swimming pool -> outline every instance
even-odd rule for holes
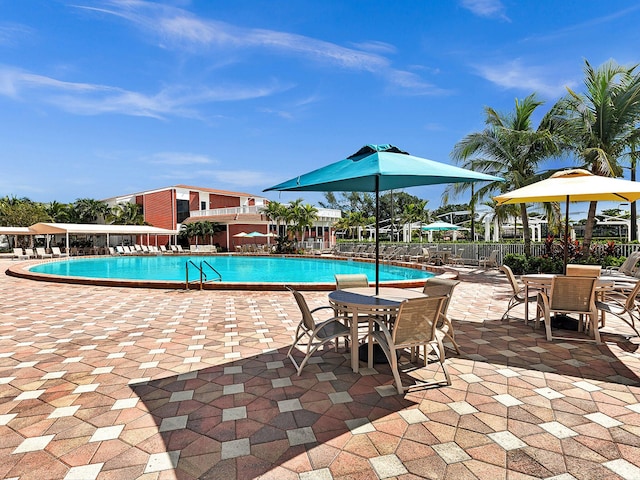
[[[375,266],[372,262],[318,258],[274,256],[241,256],[235,255],[197,256],[159,255],[157,256],[132,256],[76,258],[58,261],[50,261],[30,267],[28,271],[36,274],[69,279],[87,279],[95,281],[72,283],[117,284],[124,282],[131,282],[136,286],[144,286],[175,283],[181,285],[185,284],[185,270],[188,263],[190,281],[199,280],[199,270],[193,265],[200,266],[202,262],[206,262],[222,276],[222,282],[210,282],[207,288],[221,288],[215,285],[228,285],[232,286],[246,285],[250,288],[257,285],[302,285],[335,284],[334,274],[365,273],[371,282],[375,282]],[[419,285],[434,274],[425,270],[380,264],[380,282],[388,285],[402,283]],[[202,267],[210,281],[218,276],[206,265]]]

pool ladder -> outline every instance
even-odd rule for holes
[[[188,260],[185,264],[185,289],[188,290],[190,289],[190,284],[193,283],[198,282],[198,279],[191,282],[189,280],[189,269],[191,264],[199,273],[199,280],[200,290],[204,289],[203,288],[203,284],[208,281],[222,281],[222,277],[220,273],[212,266],[206,261],[200,261],[198,265],[191,260]],[[204,266],[208,266],[207,267],[218,276],[210,280],[207,278],[207,274],[204,270]]]

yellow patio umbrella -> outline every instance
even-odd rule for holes
[[[558,172],[546,179],[510,192],[494,197],[499,205],[538,202],[565,202],[566,206],[564,265],[566,271],[568,252],[567,248],[569,207],[569,202],[612,201],[621,201],[632,202],[640,199],[640,183],[622,179],[595,175],[584,169],[572,169]]]

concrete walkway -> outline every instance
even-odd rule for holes
[[[452,386],[397,396],[386,364],[353,375],[346,352],[327,349],[298,378],[285,355],[300,316],[290,293],[282,292],[175,291],[75,286],[36,282],[0,275],[0,479],[244,479],[305,480],[390,478],[477,479],[640,479],[640,358],[637,339],[628,340],[624,335],[604,334],[604,346],[572,342],[550,342],[520,320],[500,322],[510,293],[506,279],[495,270],[460,269],[462,283],[455,291],[450,310],[463,355],[448,352]],[[312,307],[326,303],[326,293],[304,293]],[[608,319],[607,330],[626,333],[623,325]],[[2,272],[12,261],[0,259]],[[514,315],[523,317],[523,308],[518,307]]]

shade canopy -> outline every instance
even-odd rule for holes
[[[640,199],[640,183],[626,180],[595,175],[586,170],[580,169],[558,171],[550,177],[546,179],[510,192],[494,197],[498,205],[537,202],[565,202],[566,208],[564,253],[564,272],[568,261],[568,243],[569,203],[574,202],[607,201],[621,201],[632,202]]]
[[[500,178],[423,158],[413,156],[391,145],[366,145],[357,152],[347,158],[263,190],[292,191],[349,191],[372,192],[427,185],[465,182],[502,180]]]
[[[243,231],[242,231],[238,233],[233,235],[233,237],[246,237],[247,235],[247,233]]]
[[[414,156],[392,145],[366,145],[354,154],[344,159],[268,188],[263,191],[347,191],[376,192],[376,228],[375,285],[378,292],[379,282],[379,192],[395,189],[438,184],[483,181],[502,181],[501,178]]]
[[[565,202],[569,196],[569,202],[606,201],[622,201],[631,202],[640,199],[640,183],[622,179],[599,176],[582,169],[573,169],[558,172],[546,179],[510,192],[494,197],[498,205],[535,202]]]
[[[110,234],[133,235],[174,235],[179,233],[179,231],[166,229],[145,225],[114,225],[92,224],[54,223],[38,223],[28,227],[32,232],[38,234]]]
[[[263,237],[267,236],[263,233],[257,231],[253,231],[245,235],[247,237],[255,238],[256,237]]]
[[[459,230],[460,228],[459,226],[446,222],[435,222],[422,226],[422,230],[430,231],[440,231]]]

